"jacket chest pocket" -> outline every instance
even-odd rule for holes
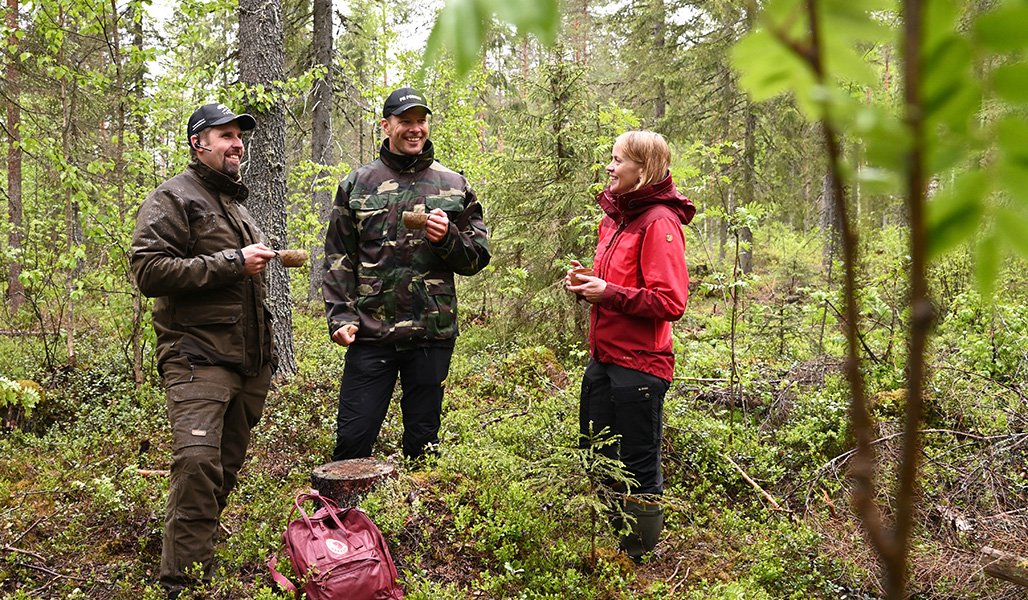
[[[357,196],[349,200],[349,206],[353,213],[360,238],[362,243],[366,240],[378,240],[389,236],[390,217],[390,203],[388,195],[379,195]]]
[[[465,199],[463,194],[450,193],[446,194],[426,195],[424,199],[426,212],[430,212],[434,209],[439,208],[446,212],[452,220],[464,210],[464,203]]]
[[[213,254],[227,249],[240,247],[240,239],[228,218],[215,212],[202,212],[191,222],[189,255]]]

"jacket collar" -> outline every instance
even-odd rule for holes
[[[426,141],[421,154],[417,155],[412,155],[398,154],[391,151],[388,137],[383,141],[380,151],[380,157],[383,163],[390,168],[401,173],[411,173],[423,171],[429,167],[434,161],[434,147],[430,139]]]
[[[675,212],[682,224],[688,224],[692,219],[695,213],[695,206],[675,188],[669,172],[663,180],[623,194],[613,195],[608,188],[603,190],[597,197],[597,201],[606,214],[619,223],[630,221],[653,206],[658,205],[663,205]]]
[[[219,171],[213,169],[198,160],[193,159],[187,167],[198,178],[202,181],[204,185],[213,191],[225,194],[238,202],[243,202],[247,199],[249,192],[248,188],[243,184],[241,180],[233,179],[227,175]]]

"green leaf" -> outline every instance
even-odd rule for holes
[[[980,238],[975,250],[975,274],[980,294],[985,301],[991,303],[996,281],[1000,268],[1001,255],[998,240],[993,233]]]
[[[477,0],[449,0],[438,14],[435,24],[426,45],[425,65],[439,59],[445,49],[453,56],[454,66],[459,75],[467,74],[477,63],[485,33],[491,21],[486,14],[480,14]]]
[[[1000,161],[997,167],[998,177],[999,182],[1012,200],[1028,206],[1028,165],[1022,162],[1005,159]]]
[[[923,3],[922,32],[922,57],[935,51],[937,46],[949,40],[954,34],[957,28],[958,12],[959,8],[958,3],[951,0],[931,0]]]
[[[754,101],[763,101],[788,91],[794,91],[797,96],[807,96],[814,83],[814,78],[806,64],[791,50],[782,45],[771,33],[765,30],[759,30],[749,34],[733,47],[731,53],[732,63],[740,73],[740,85],[749,92]]]
[[[446,4],[439,13],[426,45],[424,65],[437,60],[447,50],[452,56],[458,76],[466,75],[477,65],[486,36],[493,23],[494,14],[500,21],[514,26],[518,33],[524,35],[533,35],[544,45],[552,45],[556,38],[560,23],[559,0],[447,0]]]
[[[876,167],[882,167],[889,171],[898,172],[904,167],[910,144],[910,135],[908,130],[895,115],[891,114],[881,107],[871,106],[860,109],[855,122],[856,130],[862,135],[866,145],[866,155],[869,162]]]
[[[764,6],[759,18],[770,27],[781,31],[791,38],[809,35],[809,30],[805,7],[800,0],[771,0]]]
[[[1028,122],[1020,118],[1010,116],[1003,119],[997,126],[998,143],[1005,156],[1014,161],[1028,165],[1028,146],[1025,142],[1028,138]]]
[[[960,165],[961,161],[971,152],[976,151],[973,141],[964,136],[944,136],[935,131],[926,133],[926,146],[925,167],[928,175],[934,175],[945,172]]]
[[[927,217],[928,251],[930,258],[938,257],[967,239],[977,230],[984,213],[983,199],[986,193],[988,182],[985,172],[978,170],[964,173],[952,187],[940,193],[927,203]]]
[[[1028,257],[1028,217],[1023,213],[1013,210],[1004,208],[997,211],[995,224],[996,230],[1005,242],[1019,254],[1023,257]]]
[[[953,122],[966,121],[969,116],[977,110],[979,93],[971,73],[972,52],[969,44],[964,40],[956,36],[947,36],[922,58],[924,107],[926,120]]]
[[[891,0],[862,0],[856,2],[852,0],[826,0],[822,2],[823,31],[831,32],[831,37],[844,39],[851,43],[855,42],[874,43],[884,43],[890,41],[891,33],[886,22],[876,16],[886,12],[896,10],[895,2]]]
[[[555,41],[560,22],[560,5],[558,0],[498,0],[492,3],[492,8],[499,20],[513,24],[520,33],[534,35],[543,45],[551,45]],[[487,3],[491,0],[480,0]]]
[[[848,82],[857,83],[868,86],[874,85],[877,80],[877,76],[865,58],[842,39],[835,36],[829,35],[824,43],[824,62],[827,72],[831,78]]]
[[[1000,98],[1013,103],[1028,103],[1028,63],[1020,63],[1010,64],[999,67],[993,74],[993,87]]]
[[[1028,21],[1028,4],[1008,4],[984,14],[978,19],[975,25],[975,32],[980,43],[987,48],[994,51],[1003,52],[1016,50],[1028,47],[1028,29],[1026,25]]]

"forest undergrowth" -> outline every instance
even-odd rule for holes
[[[695,278],[688,314],[676,327],[677,374],[665,404],[664,450],[666,533],[652,555],[639,567],[616,552],[616,537],[593,510],[595,481],[588,452],[576,449],[578,383],[584,367],[584,341],[540,326],[511,327],[514,313],[467,314],[449,375],[440,457],[427,465],[406,465],[399,454],[400,420],[394,402],[375,452],[399,465],[399,475],[374,491],[362,504],[388,540],[408,598],[877,598],[881,591],[875,559],[849,501],[847,464],[852,448],[836,293],[819,277],[818,257],[785,238],[763,261],[744,289],[733,347],[726,288],[714,273]],[[80,361],[77,367],[39,371],[41,350],[32,336],[0,336],[0,377],[36,394],[6,395],[0,454],[0,596],[13,599],[54,598],[155,599],[170,446],[162,392],[152,376],[137,390],[125,358],[98,317],[89,337],[80,337]],[[939,320],[933,335],[918,514],[912,547],[911,588],[916,598],[1018,598],[1024,590],[985,575],[980,550],[985,545],[1028,556],[1028,377],[1028,307],[1015,280],[988,303],[961,282],[960,258],[935,271]],[[333,443],[336,394],[345,352],[327,343],[322,318],[316,309],[300,309],[293,315],[300,374],[271,393],[238,486],[223,517],[214,582],[196,592],[198,598],[288,598],[273,589],[265,563],[278,549],[294,495],[308,489],[311,469],[327,461]],[[904,261],[899,241],[882,234],[863,268],[865,370],[875,418],[881,501],[888,506],[903,409],[903,291],[894,283]],[[583,307],[548,299],[548,310],[583,311]]]

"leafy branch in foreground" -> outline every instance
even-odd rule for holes
[[[1020,159],[1024,137],[1013,132],[1028,132],[1028,123],[1018,109],[1027,99],[1012,89],[1028,80],[1028,68],[1017,60],[1028,40],[1004,24],[1028,15],[1028,8],[1010,2],[977,17],[971,34],[960,32],[960,6],[948,0],[904,0],[898,8],[888,1],[781,0],[765,5],[762,27],[735,47],[734,58],[748,90],[758,101],[789,91],[809,119],[821,122],[842,236],[846,302],[847,374],[852,395],[851,413],[858,445],[851,474],[857,485],[853,499],[886,575],[886,592],[890,598],[903,598],[906,592],[908,543],[913,522],[920,453],[920,427],[924,413],[925,352],[933,317],[926,275],[929,260],[975,235],[984,213],[994,214],[995,224],[985,232],[976,248],[979,287],[992,290],[1003,240],[1018,252],[1028,255],[1022,236],[1013,235],[1010,223],[1024,223],[1028,212],[1023,183],[1028,180],[1028,166]],[[857,294],[857,231],[848,214],[847,186],[870,185],[873,178],[884,184],[878,192],[905,197],[909,231],[909,332],[906,374],[907,395],[903,450],[897,481],[893,529],[887,528],[875,499],[873,430],[860,363]],[[887,20],[896,14],[901,22],[900,43],[903,59],[903,107],[860,102],[852,90],[875,86],[873,74],[858,53],[863,48],[886,42]],[[983,145],[985,129],[997,121],[982,111],[982,87],[971,67],[976,52],[1000,64],[992,81],[998,96],[998,152]],[[865,147],[869,165],[847,165],[841,145],[846,136]],[[944,189],[934,207],[927,200],[929,183]],[[986,202],[994,180],[1002,192]],[[990,163],[998,155],[998,166]]]
[[[458,77],[470,72],[478,62],[487,36],[495,21],[512,25],[519,35],[532,35],[545,45],[550,46],[554,43],[560,23],[560,0],[447,0],[446,4],[437,17],[426,46],[424,61],[426,66],[436,61],[447,51],[452,54]]]

